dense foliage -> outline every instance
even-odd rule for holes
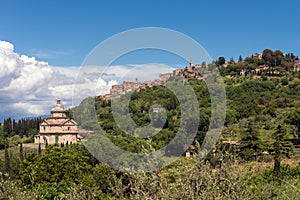
[[[292,53],[285,54],[278,50],[273,51],[269,49],[265,49],[261,55],[257,56],[253,55],[244,59],[244,60],[240,57],[238,62],[234,62],[233,59],[228,62],[228,65],[224,66],[226,61],[224,57],[220,57],[215,63],[219,66],[220,71],[222,75],[236,76],[247,75],[270,76],[274,76],[281,77],[294,72],[294,62],[299,58]]]
[[[285,139],[298,138],[299,121],[300,119],[298,112],[299,100],[300,90],[296,88],[300,87],[300,81],[297,77],[286,84],[281,83],[283,78],[254,79],[250,76],[246,77],[232,78],[224,79],[226,87],[227,103],[227,110],[226,114],[225,125],[221,139],[226,140],[237,140],[242,142],[242,149],[253,149],[258,154],[270,149],[274,140],[273,134],[276,130],[277,125],[281,124],[286,127],[286,132]],[[117,124],[112,113],[111,100],[96,99],[96,113],[100,127],[104,130],[107,137],[118,146],[128,151],[135,152],[141,152],[143,147],[147,147],[147,143],[150,139],[154,149],[159,149],[173,139],[180,125],[180,105],[177,99],[168,88],[161,86],[131,94],[131,100],[129,104],[129,111],[130,117],[122,119],[121,124]],[[202,143],[209,126],[211,113],[211,103],[207,87],[204,81],[190,79],[189,83],[193,88],[198,99],[200,115],[198,130],[194,143]],[[139,127],[132,130],[134,121],[138,125],[142,127],[152,124],[147,131],[141,132]],[[166,118],[164,119],[164,112],[160,112],[154,113],[150,111],[155,107],[163,107],[166,112]],[[89,127],[90,122],[80,121],[81,117],[79,114],[78,119],[79,123],[83,126]],[[142,135],[148,133],[159,131],[154,136],[143,138]],[[89,104],[89,99],[86,99],[82,104]],[[162,130],[156,129],[156,127],[162,127]]]
[[[82,145],[76,145],[72,144],[62,148],[55,146],[50,146],[40,156],[35,153],[28,154],[26,160],[19,164],[19,176],[13,179],[9,178],[7,174],[2,174],[2,179],[0,185],[0,198],[5,199],[250,199],[275,199],[292,198],[297,199],[299,192],[300,165],[295,162],[290,162],[281,166],[281,175],[279,180],[274,176],[271,164],[262,162],[240,163],[223,162],[221,168],[213,169],[208,162],[201,161],[196,157],[187,158],[183,157],[178,160],[171,165],[153,173],[131,174],[116,171],[105,165],[97,162],[93,158],[85,149]]]

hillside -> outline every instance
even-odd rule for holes
[[[242,136],[242,132],[250,125],[258,134],[262,144],[266,144],[273,141],[272,136],[278,125],[284,126],[287,132],[286,139],[298,138],[299,132],[296,120],[298,109],[300,102],[298,97],[300,93],[300,80],[297,78],[291,78],[285,83],[285,77],[271,77],[254,79],[250,76],[246,77],[242,76],[237,78],[224,78],[226,90],[227,109],[224,129],[222,133],[221,140],[240,140]],[[161,86],[143,90],[131,94],[131,100],[129,104],[129,110],[130,116],[137,125],[142,127],[150,124],[151,120],[149,114],[154,105],[159,105],[166,109],[167,114],[166,122],[163,126],[163,129],[151,138],[154,149],[159,149],[173,138],[180,125],[180,106],[177,99],[168,88]],[[141,145],[145,143],[149,139],[143,139],[129,135],[139,134],[139,128],[132,130],[120,129],[120,127],[129,127],[130,121],[123,120],[124,125],[117,125],[113,118],[111,110],[111,100],[103,100],[97,97],[96,102],[96,113],[100,127],[104,130],[109,138],[116,144],[129,151],[138,152]],[[211,103],[208,91],[204,81],[202,80],[188,79],[189,83],[193,88],[198,99],[200,112],[200,119],[197,134],[195,138],[195,142],[202,143],[210,122]],[[152,123],[153,127],[160,127],[164,120],[160,112],[152,113]],[[90,128],[88,121],[79,121],[85,117],[79,116],[76,117],[83,128]],[[268,146],[263,145],[262,151],[269,150]]]
[[[96,134],[85,134],[88,142],[63,146],[51,145],[45,149],[39,151],[14,147],[19,142],[31,141],[38,119],[29,126],[30,121],[22,120],[18,123],[8,118],[0,130],[2,137],[2,149],[0,156],[2,176],[0,198],[31,199],[200,199],[297,199],[300,194],[300,160],[299,147],[300,125],[300,77],[297,68],[298,58],[290,54],[282,55],[278,52],[265,51],[262,55],[254,55],[239,62],[227,62],[221,58],[213,64],[208,65],[209,70],[213,71],[217,66],[222,75],[217,81],[223,80],[226,93],[226,116],[220,137],[205,159],[199,159],[198,155],[210,125],[221,118],[211,119],[212,103],[210,92],[218,92],[218,87],[209,90],[204,80],[188,76],[179,76],[181,83],[192,86],[198,103],[197,108],[190,106],[185,107],[190,125],[197,124],[196,135],[189,146],[180,146],[180,142],[168,146],[153,164],[143,157],[139,157],[138,164],[118,153],[109,150],[109,141],[121,149],[133,154],[155,152],[169,144],[176,136],[180,130],[184,113],[182,111],[183,104],[167,86],[160,85],[129,92],[119,98],[107,99],[100,97],[90,97],[83,100],[80,105],[72,109],[74,118],[82,128],[92,130]],[[134,167],[146,166],[150,167],[175,158],[177,151],[182,153],[175,162],[150,172],[141,171],[134,173]],[[126,162],[126,166],[132,166],[132,171],[119,167]],[[196,115],[195,109],[199,110],[199,119],[195,124]],[[101,162],[104,157],[111,166]],[[15,131],[8,128],[14,123]],[[127,99],[128,105],[120,102]],[[188,92],[185,99],[191,99]],[[93,148],[98,151],[87,151]],[[11,147],[7,149],[7,142]],[[99,143],[99,138],[104,140]]]

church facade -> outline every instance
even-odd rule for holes
[[[52,144],[62,144],[60,143],[66,144],[77,143],[78,135],[78,131],[77,124],[74,120],[67,117],[66,115],[66,111],[62,102],[62,101],[58,99],[56,103],[52,109],[51,110],[51,117],[44,119],[40,125],[39,132],[39,134],[34,136],[34,142],[36,143],[47,144],[45,143]]]

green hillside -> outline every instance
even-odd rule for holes
[[[153,161],[158,162],[174,159],[174,152],[181,152],[181,156],[174,162],[151,172],[139,171],[139,173],[125,172],[118,165],[118,161],[128,161],[127,166],[133,164],[122,155],[107,151],[109,142],[126,151],[134,154],[154,152],[161,149],[172,141],[182,126],[183,104],[168,87],[160,86],[127,93],[119,99],[107,100],[97,97],[90,97],[83,100],[80,105],[72,109],[74,118],[83,129],[92,130],[96,134],[87,134],[83,135],[87,141],[82,143],[62,146],[50,145],[44,150],[15,147],[19,143],[31,142],[38,120],[32,121],[21,120],[19,124],[15,122],[15,130],[11,129],[14,120],[8,119],[0,126],[1,144],[0,160],[1,172],[0,199],[298,199],[300,194],[300,156],[299,152],[300,120],[300,85],[299,72],[293,65],[299,59],[292,54],[283,54],[277,51],[264,50],[261,58],[254,56],[244,59],[240,58],[237,63],[220,58],[213,64],[209,65],[210,71],[218,66],[226,91],[226,116],[220,137],[209,152],[205,159],[199,159],[199,153],[209,129],[210,124],[222,118],[211,119],[212,98],[209,92],[217,93],[219,88],[208,89],[204,80],[181,78],[182,83],[192,87],[197,99],[198,108],[186,105],[188,124],[199,124],[195,127],[196,135],[188,147],[176,142],[165,149],[160,159]],[[110,166],[95,159],[99,154],[114,164]],[[138,164],[150,167],[157,163],[151,163],[141,157]],[[99,146],[99,138],[107,139]],[[197,111],[200,113],[199,120],[195,122]],[[129,99],[128,105],[121,102],[127,98]],[[87,151],[94,147],[99,152]],[[188,136],[190,126],[185,127]],[[191,157],[186,157],[186,151],[190,153]],[[185,99],[190,99],[189,93]],[[217,114],[222,112],[217,110]]]

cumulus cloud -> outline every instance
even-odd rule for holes
[[[45,114],[45,108],[43,104],[33,104],[30,102],[16,102],[18,103],[14,103],[10,106],[13,110],[14,109],[18,110],[29,115],[41,115]]]
[[[68,108],[72,103],[73,87],[76,82],[77,74],[79,67],[58,67],[52,66],[45,62],[36,60],[35,57],[31,57],[14,52],[14,48],[13,44],[4,41],[0,41],[0,118],[1,122],[4,117],[12,117],[16,118],[28,116],[34,116],[48,114],[50,109],[54,103],[56,98],[62,98]],[[80,86],[88,91],[86,94],[90,94],[93,91],[92,84],[98,82],[99,77],[95,75],[86,78],[85,80],[78,83]],[[96,91],[100,93],[108,92],[112,83],[103,81],[97,88],[104,91]]]
[[[89,96],[96,95],[101,95],[109,93],[110,87],[126,80],[134,80],[137,78],[141,81],[158,79],[160,73],[170,72],[173,69],[168,66],[160,64],[130,65],[119,65],[107,67],[105,66],[90,66],[78,67],[80,66],[67,67],[51,66],[46,62],[37,60],[35,57],[30,57],[26,55],[21,55],[15,52],[13,44],[0,40],[0,122],[7,117],[11,117],[16,118],[49,114],[50,109],[58,98],[62,99],[66,107],[72,106],[72,99],[75,93],[76,99],[82,99]]]
[[[14,78],[14,76],[18,76],[18,75],[20,72],[20,70],[18,70],[18,66],[22,63],[21,62],[18,58],[19,58],[19,55],[13,52],[14,50],[14,46],[10,43],[2,41],[0,41],[0,82],[1,86],[6,86],[8,85],[11,78]]]
[[[26,55],[21,55],[15,52],[13,44],[0,40],[0,123],[6,117],[11,117],[16,118],[49,114],[49,110],[58,98],[62,99],[66,107],[72,106],[72,99],[75,93],[77,99],[82,99],[89,96],[102,95],[108,93],[112,85],[118,84],[125,80],[134,80],[137,78],[142,81],[158,79],[160,73],[170,72],[173,69],[168,66],[160,64],[130,65],[119,65],[107,67],[105,66],[90,66],[78,67],[80,66],[67,67],[51,66],[46,62],[37,60],[35,57],[30,57]],[[74,88],[79,91],[74,93]]]
[[[18,92],[23,91],[31,91],[34,89],[36,90],[44,86],[51,78],[53,74],[53,71],[49,65],[45,62],[36,61],[34,57],[28,57],[24,55],[17,59],[21,61],[18,66],[20,69],[17,77],[11,80],[10,85],[6,87],[3,89],[10,91],[14,91]]]

